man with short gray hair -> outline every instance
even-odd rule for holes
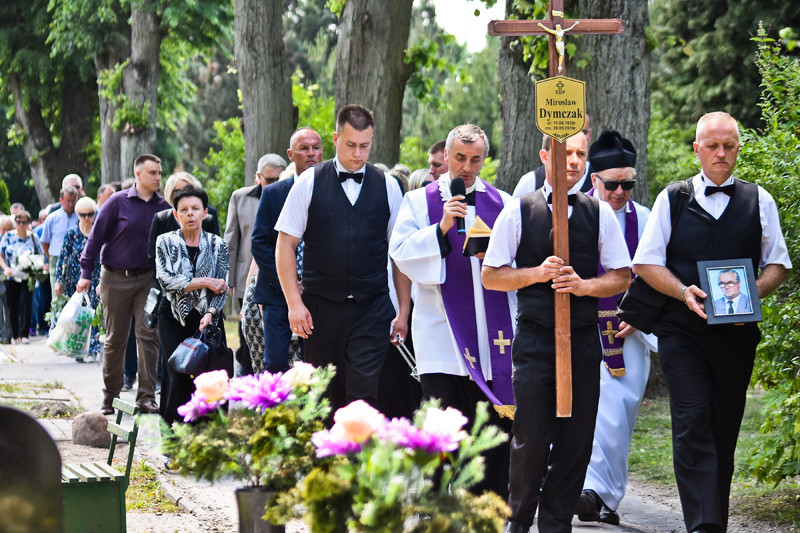
[[[60,208],[53,211],[46,217],[41,239],[43,251],[49,262],[50,286],[55,287],[55,273],[62,244],[67,231],[78,224],[78,216],[75,212],[75,205],[80,194],[78,190],[70,184],[61,189],[59,197]],[[55,303],[56,294],[53,290],[51,297],[51,306]]]
[[[238,189],[231,194],[224,237],[228,246],[229,254],[229,265],[228,284],[232,294],[236,296],[241,304],[247,284],[247,275],[253,258],[251,248],[251,236],[261,194],[262,187],[277,181],[281,173],[287,166],[286,162],[279,154],[269,153],[259,159],[254,185]],[[242,367],[242,373],[252,374],[252,365],[249,352],[239,324],[240,346],[236,353],[236,359]]]

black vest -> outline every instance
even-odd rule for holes
[[[351,205],[339,181],[333,159],[315,167],[314,183],[304,240],[303,279],[303,291],[334,301],[344,301],[351,294],[357,301],[388,292],[387,260],[388,256],[387,230],[390,214],[385,176],[381,171],[367,163],[361,190],[355,205]]]
[[[700,286],[700,279],[697,267],[697,261],[749,258],[752,262],[753,270],[757,274],[761,252],[761,227],[757,185],[735,178],[735,193],[720,218],[716,220],[698,204],[692,191],[676,225],[672,229],[666,253],[668,269],[685,284]],[[654,327],[655,335],[687,329],[701,335],[707,326],[706,322],[680,301],[670,298],[659,322]],[[675,191],[681,187],[681,182],[670,185],[667,189],[671,203],[675,197]],[[713,302],[708,298],[707,312],[713,312]]]
[[[597,278],[599,221],[599,203],[597,199],[578,192],[568,226],[570,264],[582,279]],[[517,268],[539,266],[545,259],[553,254],[553,231],[552,214],[541,191],[520,197],[522,227],[520,244],[516,256]],[[518,290],[518,322],[530,324],[544,328],[554,328],[554,292],[549,283],[537,283]],[[571,328],[575,329],[587,326],[597,326],[598,298],[570,296]]]

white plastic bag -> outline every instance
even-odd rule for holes
[[[94,310],[90,304],[87,292],[76,292],[70,299],[60,314],[55,328],[48,338],[46,345],[57,353],[68,356],[81,358],[89,354],[92,321],[94,317]]]

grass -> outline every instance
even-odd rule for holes
[[[742,467],[746,464],[749,448],[759,439],[760,411],[763,406],[763,392],[751,390],[748,396],[735,456],[736,469],[731,490],[731,513],[749,516],[768,522],[793,524],[793,530],[800,531],[800,500],[798,480],[786,480],[776,486],[759,484],[742,474]],[[675,480],[672,462],[671,424],[669,412],[669,401],[667,396],[646,399],[641,406],[630,450],[629,461],[630,475],[642,481],[662,486],[675,487]]]
[[[132,464],[130,479],[130,484],[126,493],[127,510],[145,513],[176,513],[179,509],[164,496],[157,478],[157,471],[142,460],[141,462]]]

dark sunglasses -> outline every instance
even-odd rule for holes
[[[88,212],[84,213],[78,213],[78,215],[79,217],[84,218],[94,217],[96,213],[94,212]]]
[[[15,222],[17,224],[24,224],[22,225],[30,224],[30,220],[28,220],[16,219]]]
[[[598,175],[596,175],[597,179],[603,183],[604,187],[607,191],[615,191],[620,185],[624,191],[628,191],[633,189],[636,183],[636,180],[627,180],[621,181],[609,180],[605,180]]]

